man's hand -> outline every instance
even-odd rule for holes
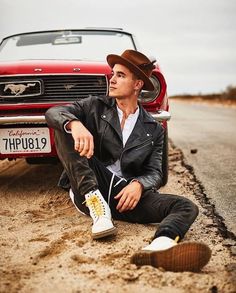
[[[121,190],[114,198],[119,200],[118,204],[116,208],[119,212],[123,212],[128,210],[132,210],[135,208],[139,201],[141,197],[143,188],[141,184],[137,181],[133,181]]]
[[[94,152],[94,144],[93,137],[92,135],[84,125],[79,121],[75,120],[76,121],[71,121],[71,122],[66,125],[68,126],[66,126],[68,130],[71,130],[72,136],[74,140],[74,149],[80,153],[80,156],[84,156],[88,158],[88,159],[91,158]]]

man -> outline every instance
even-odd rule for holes
[[[155,88],[149,78],[154,68],[153,63],[146,56],[139,52],[127,49],[121,56],[112,54],[107,56],[107,60],[114,73],[110,81],[109,96],[95,96],[79,100],[70,105],[50,108],[46,114],[47,124],[55,129],[55,139],[58,155],[69,179],[71,188],[69,194],[77,209],[81,212],[90,215],[93,221],[92,232],[92,238],[97,239],[116,234],[117,230],[112,221],[114,219],[137,223],[150,223],[159,222],[160,225],[154,236],[154,240],[143,249],[132,256],[131,261],[138,265],[151,265],[173,271],[198,271],[209,261],[211,253],[208,247],[201,243],[185,243],[176,245],[178,241],[182,239],[197,216],[198,212],[197,206],[186,198],[174,195],[161,194],[156,191],[161,185],[162,177],[161,159],[162,161],[163,127],[151,117],[138,102],[139,93],[143,89],[151,91]]]

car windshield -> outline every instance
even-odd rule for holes
[[[134,41],[131,35],[122,31],[96,30],[65,30],[61,31],[44,32],[24,34],[17,35],[4,39],[1,45],[0,52],[0,61],[22,60],[35,59],[58,59],[104,61],[109,53],[121,54],[126,49],[136,49],[135,46]]]

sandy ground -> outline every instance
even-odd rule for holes
[[[185,292],[191,293],[200,292],[236,292],[236,272],[235,241],[228,238],[220,219],[214,215],[214,208],[209,204],[203,191],[190,168],[184,164],[181,151],[171,147],[170,154],[170,177],[168,185],[162,191],[184,195],[199,205],[200,215],[187,234],[185,240],[197,240],[208,244],[212,250],[212,257],[208,265],[199,273],[176,273],[168,272],[148,266],[138,267],[129,263],[130,255],[147,244],[152,237],[157,226],[133,224],[116,221],[115,223],[118,228],[118,235],[114,238],[101,241],[93,241],[90,236],[91,224],[90,218],[79,214],[68,199],[67,193],[56,186],[57,180],[61,170],[61,165],[27,165],[24,160],[18,160],[14,162],[0,161],[0,223],[1,227],[0,250],[0,292],[64,292],[119,292],[138,293],[161,292],[165,293],[172,292],[176,293]]]
[[[170,102],[172,98],[174,101],[179,101],[191,103],[195,103],[211,105],[215,107],[221,107],[236,108],[236,98],[234,99],[228,100],[230,99],[220,99],[214,98],[210,99],[203,96],[204,97],[198,96],[191,96],[193,97],[187,96],[179,96],[177,97],[170,97]]]

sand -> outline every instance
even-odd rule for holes
[[[57,187],[57,180],[62,169],[60,164],[54,165],[28,165],[23,159],[9,162],[5,160],[0,162],[0,223],[1,227],[0,250],[0,292],[64,292],[113,292],[163,293],[228,292],[236,292],[236,272],[235,241],[225,228],[222,219],[215,214],[214,208],[209,202],[203,188],[194,175],[194,170],[186,165],[181,152],[172,145],[170,149],[170,171],[169,182],[161,191],[185,196],[191,199],[199,206],[200,214],[183,241],[200,241],[208,244],[212,251],[212,258],[199,274],[189,272],[177,273],[169,272],[149,266],[138,267],[130,263],[130,256],[139,249],[148,244],[158,226],[134,224],[119,221],[115,221],[118,231],[117,237],[99,241],[91,240],[91,219],[78,213],[69,199],[67,192]]]

